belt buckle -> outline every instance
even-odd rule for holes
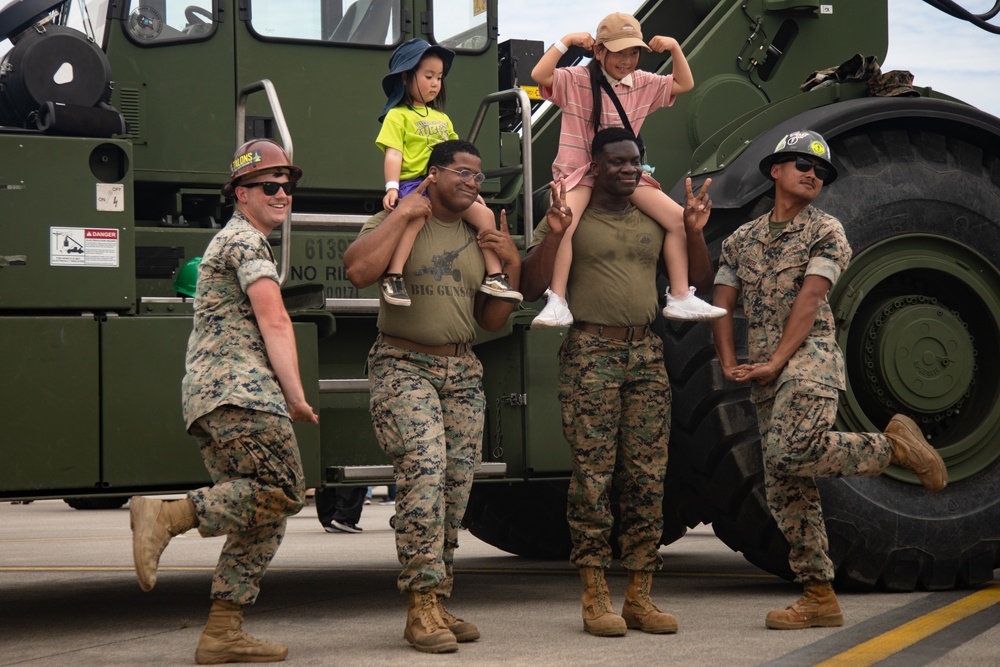
[[[628,342],[632,342],[635,338],[635,328],[636,327],[632,326],[625,327],[626,334],[625,341]]]

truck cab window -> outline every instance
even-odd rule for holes
[[[491,39],[489,25],[496,25],[496,17],[491,17],[492,5],[488,0],[432,0],[430,9],[432,13],[432,41],[446,47],[459,52],[480,52],[486,49]]]
[[[387,46],[396,45],[400,40],[400,0],[330,0],[318,3],[313,0],[296,0],[280,3],[259,0],[251,3],[251,14],[250,27],[253,33],[264,39],[321,41],[345,44]]]
[[[127,17],[124,22],[125,30],[131,40],[140,45],[158,46],[167,43],[204,40],[215,32],[215,19],[212,0],[130,0]]]

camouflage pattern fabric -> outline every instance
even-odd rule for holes
[[[260,582],[283,537],[287,517],[298,513],[305,504],[304,478],[300,456],[291,422],[287,417],[231,406],[223,406],[198,419],[189,431],[198,442],[206,467],[214,482],[213,486],[190,491],[187,495],[194,503],[199,521],[198,530],[203,537],[227,535],[213,578],[211,597],[230,601],[242,605],[252,604],[258,595]]]
[[[750,363],[762,363],[768,361],[779,344],[794,301],[807,275],[820,275],[834,285],[851,258],[851,250],[842,226],[837,219],[812,206],[806,206],[775,239],[770,236],[768,213],[738,228],[723,244],[715,283],[728,285],[740,291],[748,324],[748,348]],[[838,389],[845,389],[843,355],[835,340],[835,324],[830,304],[824,301],[806,338],[775,382],[765,385],[751,384],[751,398],[756,403],[771,397],[783,382],[799,379],[822,383]]]
[[[912,73],[906,70],[893,70],[868,79],[868,95],[873,96],[906,96],[911,97],[920,96],[919,92],[912,87],[914,77]]]
[[[664,364],[662,339],[648,333],[642,340],[626,342],[571,329],[559,352],[559,395],[562,405],[563,433],[572,450],[573,468],[568,497],[568,518],[573,546],[570,561],[577,567],[609,568],[613,557],[609,542],[613,521],[608,493],[612,483],[621,490],[620,542],[623,568],[651,572],[663,567],[658,549],[663,527],[662,504],[668,449],[671,391]]]
[[[806,79],[799,89],[804,92],[830,86],[834,84],[861,81],[866,82],[869,96],[920,96],[919,92],[912,87],[913,74],[905,70],[893,70],[882,74],[877,56],[864,56],[856,54],[841,65],[813,72]]]
[[[816,581],[833,582],[835,569],[828,555],[828,542],[815,478],[828,477],[872,476],[880,475],[889,464],[890,450],[887,438],[879,433],[853,433],[832,431],[837,410],[838,392],[827,385],[800,380],[783,383],[774,398],[757,404],[765,471],[765,484],[769,508],[790,547],[789,562],[798,582]]]
[[[278,280],[273,254],[265,236],[252,225],[239,211],[211,241],[198,268],[193,329],[189,339],[186,357],[186,372],[182,384],[182,399],[186,426],[190,428],[196,419],[222,405],[232,405],[288,417],[286,401],[268,359],[265,344],[245,290],[258,279]]]
[[[395,536],[398,559],[403,568],[397,582],[400,592],[432,592],[449,598],[453,585],[452,567],[460,525],[466,509],[475,470],[480,461],[485,412],[485,398],[482,385],[482,364],[471,351],[459,356],[439,356],[407,351],[377,341],[371,350],[368,360],[372,420],[379,445],[392,458],[397,492],[395,508]]]

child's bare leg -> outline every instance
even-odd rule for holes
[[[411,306],[411,300],[406,289],[405,282],[402,275],[405,264],[412,250],[417,235],[425,222],[422,218],[408,222],[391,257],[381,283],[381,291],[387,303],[398,306]]]
[[[406,226],[393,253],[385,273],[392,274],[402,274],[406,262],[411,252],[417,236],[425,221],[423,219],[410,221]]]
[[[663,310],[663,315],[669,319],[685,321],[700,321],[720,318],[727,313],[724,309],[715,307],[698,298],[694,293],[694,287],[690,287],[688,271],[687,237],[683,219],[683,208],[662,191],[654,187],[638,187],[630,199],[637,208],[651,217],[666,230],[663,251],[670,287],[666,297],[667,304]]]
[[[547,302],[545,306],[532,322],[532,327],[570,326],[573,322],[573,318],[565,298],[567,291],[568,279],[572,261],[572,237],[581,217],[589,202],[592,191],[590,187],[579,185],[566,193],[566,204],[572,210],[572,220],[558,246],[549,288],[546,292]]]
[[[471,206],[464,218],[480,232],[491,230],[496,230],[496,222],[493,211],[483,204],[476,202]],[[503,272],[502,264],[498,256],[495,251],[483,249],[482,252],[485,262],[486,270],[487,275],[498,274]]]
[[[486,275],[479,290],[496,298],[513,303],[520,303],[523,299],[521,293],[510,288],[503,270],[503,264],[494,250],[481,249],[484,259],[486,270]],[[497,227],[493,211],[483,203],[477,201],[470,208],[464,218],[479,231],[495,231]]]
[[[683,209],[661,190],[654,187],[637,187],[630,200],[639,210],[653,218],[666,232],[663,247],[663,254],[670,286],[670,293],[677,298],[689,293],[687,241],[683,220]]]

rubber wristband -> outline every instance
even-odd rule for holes
[[[399,183],[396,181],[389,181],[385,183],[385,187],[386,191],[393,189],[399,190]]]
[[[565,54],[567,53],[569,49],[561,40],[557,40],[552,46],[557,49],[560,53]]]

